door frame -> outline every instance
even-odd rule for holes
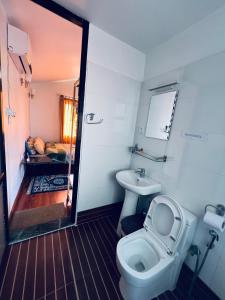
[[[78,185],[79,177],[80,157],[80,153],[82,133],[83,112],[84,108],[85,84],[86,77],[87,55],[88,44],[89,28],[89,22],[73,13],[62,6],[58,4],[51,0],[45,1],[47,0],[30,0],[33,2],[52,12],[65,19],[79,26],[83,29],[82,34],[81,60],[80,63],[80,75],[79,92],[78,99],[79,97],[78,106],[78,121],[75,152],[74,174],[73,185],[72,201],[71,212],[71,220],[74,224],[76,220],[77,207]]]
[[[0,179],[0,184],[4,185],[3,186],[3,197],[2,201],[4,218],[5,232],[5,241],[7,245],[9,241],[9,231],[8,206],[7,187],[6,167],[5,145],[5,136],[3,118],[3,108],[2,89],[2,79],[0,79],[0,154],[0,159],[1,169],[2,175]],[[0,68],[1,70],[1,66],[0,64]]]
[[[32,2],[69,21],[82,28],[82,42],[81,49],[80,72],[80,76],[79,91],[78,98],[79,96],[78,107],[78,121],[76,143],[75,159],[74,168],[73,191],[72,195],[71,216],[71,222],[75,223],[76,219],[77,207],[78,181],[79,177],[80,157],[80,153],[82,133],[83,113],[84,107],[85,85],[86,76],[87,56],[88,43],[89,29],[89,22],[73,13],[62,6],[58,4],[51,0],[29,0]],[[3,194],[4,192],[3,200],[5,224],[6,242],[9,243],[9,230],[7,189],[6,170],[6,164],[4,136],[4,130],[2,116],[2,102],[0,105],[0,148],[1,152],[0,157],[4,174],[4,187]],[[0,87],[1,89],[1,82]]]

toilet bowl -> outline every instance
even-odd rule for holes
[[[117,266],[121,276],[119,285],[121,293],[124,299],[129,300],[149,300],[168,290],[174,290],[181,267],[191,243],[195,229],[196,223],[196,217],[184,209],[177,203],[173,200],[165,196],[157,196],[152,201],[145,219],[143,228],[124,237],[117,243]]]

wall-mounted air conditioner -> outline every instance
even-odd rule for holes
[[[9,24],[8,25],[8,52],[17,68],[20,74],[25,74],[26,76],[26,80],[31,81],[32,72],[31,61],[31,50],[29,37],[27,33]]]

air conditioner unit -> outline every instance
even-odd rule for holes
[[[20,74],[24,74],[26,75],[26,79],[27,81],[31,81],[32,72],[31,61],[31,50],[29,37],[27,33],[9,24],[8,25],[8,52],[18,70]]]

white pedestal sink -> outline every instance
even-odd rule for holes
[[[117,229],[117,233],[120,237],[121,235],[121,220],[125,217],[130,215],[134,215],[136,212],[136,208],[139,194],[140,195],[148,195],[162,191],[161,190],[161,184],[148,177],[140,177],[140,175],[136,173],[135,174],[135,170],[124,170],[126,171],[121,171],[116,174],[116,178],[118,182],[121,186],[125,188],[125,197]]]

